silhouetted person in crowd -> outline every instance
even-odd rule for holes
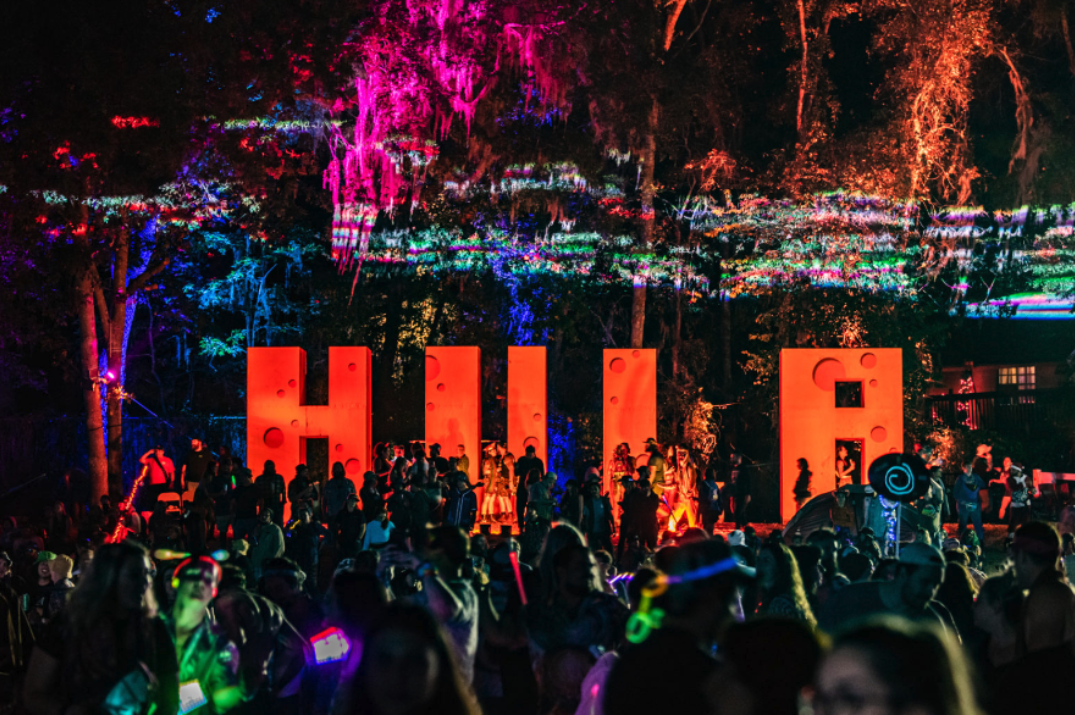
[[[442,627],[428,610],[419,607],[395,604],[387,609],[368,634],[357,668],[340,693],[340,711],[378,715],[480,715],[465,673],[460,667]]]
[[[649,629],[641,641],[624,649],[618,662],[613,665],[605,687],[603,706],[605,715],[632,715],[636,713],[690,713],[711,711],[705,685],[717,672],[719,667],[712,654],[718,637],[733,620],[740,587],[747,575],[726,544],[711,540],[688,543],[675,553],[668,566],[670,575],[683,580],[668,585],[651,599],[650,609],[660,608],[663,612],[660,628]]]
[[[1061,542],[1058,532],[1050,525],[1043,522],[1030,522],[1018,528],[1011,546],[1011,552],[1017,586],[1027,593],[1019,625],[1019,652],[1026,653],[1058,647],[1071,647],[1075,642],[1075,593],[1060,570],[1059,562]]]
[[[354,493],[347,497],[345,505],[334,517],[332,525],[339,554],[341,558],[353,558],[361,549],[366,529],[366,521],[363,511],[358,508],[358,497]]]
[[[919,713],[933,715],[979,715],[969,668],[956,640],[952,635],[933,625],[912,623],[901,619],[889,617],[865,624],[838,637],[830,654],[823,660],[816,679],[812,711],[818,715],[836,715],[849,712],[872,713]]]
[[[260,491],[263,502],[270,510],[272,521],[278,526],[283,526],[284,507],[287,499],[285,482],[283,476],[276,471],[275,463],[271,460],[265,460],[263,472],[257,479],[256,483]]]
[[[209,464],[214,458],[201,439],[192,438],[191,447],[184,458],[180,473],[179,492],[186,492],[190,485],[196,486],[202,482]]]
[[[476,495],[466,475],[461,472],[456,472],[452,477],[453,482],[452,487],[447,496],[444,508],[444,524],[461,528],[464,532],[469,533],[474,527],[476,521],[478,508]]]

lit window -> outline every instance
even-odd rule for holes
[[[999,385],[1004,386],[1013,387],[1020,390],[1031,390],[1035,389],[1036,376],[1034,366],[1021,366],[1019,367],[1002,367],[999,371]]]

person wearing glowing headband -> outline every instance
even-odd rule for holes
[[[185,559],[174,570],[171,584],[175,592],[175,602],[170,612],[165,614],[165,622],[175,642],[176,657],[179,663],[180,698],[180,713],[186,713],[197,709],[202,705],[208,705],[207,711],[222,713],[230,709],[242,701],[243,695],[238,685],[238,650],[209,617],[209,604],[216,595],[221,576],[220,566],[211,558],[202,556]]]
[[[724,542],[706,540],[684,544],[672,558],[667,574],[659,574],[642,588],[642,601],[628,625],[627,637],[634,645],[625,649],[610,673],[604,689],[604,712],[608,715],[624,713],[680,713],[707,712],[709,708],[703,685],[718,669],[717,661],[710,655],[720,633],[734,620],[739,598],[739,586],[754,575],[753,570],[741,565]]]

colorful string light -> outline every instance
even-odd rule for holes
[[[148,471],[147,469],[143,469],[135,481],[129,494],[119,505],[119,521],[113,532],[106,540],[107,543],[117,543],[122,540],[121,534],[127,530],[126,526],[123,522],[123,518],[129,508],[134,503],[140,488]]]

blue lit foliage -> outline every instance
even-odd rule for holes
[[[561,414],[550,414],[547,422],[548,436],[548,462],[547,469],[558,474],[558,485],[562,487],[564,482],[575,476],[576,445],[575,428],[572,420]]]

